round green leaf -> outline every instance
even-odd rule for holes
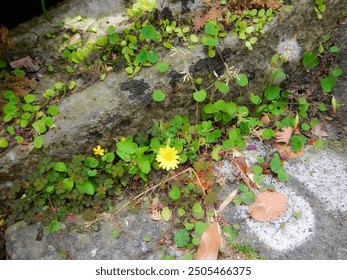
[[[168,64],[169,63],[164,62],[162,63],[157,63],[156,66],[157,70],[161,73],[163,73],[167,72],[169,67]]]
[[[216,23],[212,22],[209,22],[205,25],[205,29],[204,27],[206,34],[213,36],[216,36],[218,33],[218,31]]]
[[[41,136],[36,136],[34,139],[33,146],[34,144],[34,147],[39,149],[40,148],[43,146],[43,137]]]
[[[165,100],[166,95],[160,90],[157,90],[153,92],[152,96],[153,100],[157,102],[161,102],[161,101]]]
[[[2,137],[1,139],[0,137],[0,148],[7,148],[8,147],[8,143],[7,139]]]
[[[89,169],[87,172],[87,173],[89,177],[93,177],[97,175],[97,170],[95,169],[91,170],[93,169]]]
[[[152,63],[156,63],[158,59],[158,55],[157,52],[153,51],[149,52],[147,54],[147,60]]]
[[[248,79],[247,75],[243,74],[244,73],[239,73],[236,79],[237,84],[243,87],[248,85]]]
[[[56,162],[55,164],[54,162],[53,168],[55,171],[62,172],[66,172],[67,168],[65,163],[63,162]]]
[[[202,102],[206,99],[207,95],[206,91],[203,89],[199,91],[193,93],[194,100],[198,102]]]
[[[154,39],[156,36],[156,30],[154,26],[152,25],[148,25],[144,26],[141,30],[141,34],[144,38],[149,39]]]
[[[58,111],[58,106],[54,105],[50,105],[52,106],[49,106],[48,110],[47,110],[50,115],[52,116],[56,116],[58,114],[59,110]]]
[[[190,241],[190,237],[189,232],[185,229],[181,229],[176,232],[174,236],[174,241],[176,245],[178,248],[183,247],[187,245],[188,245],[189,241]]]
[[[169,193],[169,197],[174,200],[178,200],[180,198],[181,192],[180,194],[180,190],[179,188],[174,186],[175,187],[172,187],[170,192]]]
[[[167,222],[171,219],[172,213],[172,212],[168,207],[164,207],[162,210],[161,215],[163,220]]]
[[[24,98],[23,98],[26,103],[32,103],[35,99],[35,95],[33,94],[26,94],[28,95],[24,96]]]

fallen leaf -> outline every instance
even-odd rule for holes
[[[325,137],[329,136],[329,135],[328,131],[330,127],[328,125],[322,124],[321,123],[311,128],[311,133],[315,135],[316,136],[321,137]]]
[[[281,159],[286,160],[292,160],[294,159],[302,156],[304,150],[304,146],[302,146],[301,150],[297,152],[293,152],[291,149],[291,147],[285,144],[279,143],[275,143],[275,147],[276,146],[279,153]]]
[[[271,121],[268,115],[269,114],[264,114],[261,119],[262,124],[263,122],[263,127],[267,127],[270,123]]]
[[[19,59],[11,62],[9,63],[12,68],[22,69],[25,68],[30,71],[33,72],[37,72],[40,68],[33,60],[30,56],[26,56],[24,57]]]
[[[275,136],[275,142],[279,143],[283,143],[288,144],[292,134],[293,130],[293,128],[291,127],[286,127],[281,130],[283,131],[276,131]]]
[[[160,221],[162,219],[161,214],[162,213],[158,210],[154,210],[151,215],[151,219],[156,221]]]
[[[221,212],[224,208],[230,204],[230,203],[235,197],[238,191],[238,189],[235,189],[234,191],[230,193],[228,197],[222,202],[216,211],[217,213]]]
[[[218,253],[222,243],[222,240],[221,233],[218,221],[214,221],[204,232],[201,238],[199,246],[197,250],[196,260],[217,260]]]
[[[282,193],[276,192],[263,192],[258,194],[256,198],[254,203],[248,207],[248,212],[252,218],[258,221],[267,222],[274,220],[279,217],[283,215],[288,209],[287,204],[287,196]]]

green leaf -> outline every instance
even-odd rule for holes
[[[148,174],[149,173],[151,169],[149,160],[145,156],[141,155],[136,159],[137,164],[138,164],[141,171],[142,172],[145,174]]]
[[[206,99],[207,95],[206,91],[203,89],[199,91],[193,93],[194,100],[198,102],[202,102]]]
[[[156,66],[157,70],[161,73],[164,73],[168,71],[169,66],[167,62],[162,62],[164,63],[157,63]]]
[[[139,54],[136,56],[136,60],[140,63],[142,64],[146,62],[147,60],[147,52],[145,50],[141,50]]]
[[[279,98],[280,94],[280,86],[278,85],[272,85],[268,87],[267,87],[264,92],[265,97],[269,100],[274,100],[278,98]]]
[[[163,220],[167,222],[171,219],[172,213],[172,212],[168,207],[164,207],[162,210],[161,215]]]
[[[198,202],[197,202],[193,205],[192,210],[193,212],[195,217],[199,218],[203,218],[202,217],[204,213],[203,209],[202,208],[200,203]]]
[[[33,94],[26,94],[28,95],[24,96],[24,98],[23,98],[25,102],[29,104],[30,103],[32,103],[35,99],[35,95]]]
[[[97,170],[95,169],[91,170],[93,169],[89,169],[87,172],[87,173],[89,177],[93,177],[97,175]]]
[[[275,132],[270,128],[265,128],[264,130],[263,128],[262,134],[261,134],[264,139],[267,140],[268,140],[275,136]]]
[[[173,186],[170,191],[169,193],[169,197],[173,200],[178,200],[180,198],[181,194],[180,189],[177,187]]]
[[[164,94],[161,90],[157,90],[153,92],[152,96],[153,100],[157,102],[161,102],[161,101],[165,100],[166,97],[165,92]]]
[[[213,47],[217,46],[219,44],[219,40],[211,37],[203,37],[202,40],[204,45],[208,46]]]
[[[6,138],[1,137],[0,140],[0,148],[7,148],[8,146],[8,142]]]
[[[174,236],[174,241],[176,245],[178,248],[183,247],[184,247],[188,244],[190,240],[190,236],[188,231],[185,229],[181,229],[176,232]]]
[[[228,85],[225,83],[220,83],[218,87],[218,90],[222,93],[228,93],[230,89]]]
[[[248,85],[248,79],[247,75],[243,74],[244,73],[239,73],[237,76],[236,80],[237,84],[243,87]]]
[[[302,148],[305,143],[306,143],[307,139],[305,136],[299,135],[293,135],[290,142],[291,150],[294,152],[299,152]]]
[[[66,178],[62,181],[62,185],[64,189],[70,192],[73,188],[74,184],[74,182],[72,178]]]
[[[41,136],[36,136],[34,139],[33,146],[34,144],[34,147],[38,149],[42,147],[43,145],[43,137]]]
[[[301,126],[301,128],[305,131],[309,131],[310,127],[310,125],[306,123],[302,123]]]
[[[115,154],[113,152],[109,152],[107,153],[101,158],[103,162],[104,161],[109,163],[113,162],[114,158],[115,160]]]
[[[339,51],[339,48],[337,46],[333,46],[331,47],[330,48],[330,52],[334,53]]]
[[[256,166],[258,165],[255,166],[254,165],[252,169],[253,173],[254,173],[258,175],[262,174],[263,170],[264,169],[260,166]]]
[[[336,82],[335,78],[333,76],[329,76],[325,78],[320,82],[320,83],[323,90],[328,93],[332,91],[332,90],[335,86]]]
[[[82,193],[87,193],[85,194],[93,195],[95,191],[94,188],[93,184],[88,180],[89,181],[86,181],[81,184],[76,185],[77,189]]]
[[[119,230],[113,230],[112,235],[113,238],[116,239],[118,238],[120,234]]]
[[[199,41],[199,37],[195,34],[191,34],[190,36],[190,40],[194,43],[198,43]]]
[[[318,64],[318,59],[317,54],[316,54],[312,52],[306,52],[303,57],[303,60],[302,60],[304,67],[311,69],[315,68]]]
[[[282,182],[287,182],[289,180],[289,176],[282,168],[278,173],[278,179]]]
[[[342,75],[343,73],[342,69],[338,68],[331,71],[331,72],[333,76],[337,77]]]
[[[63,162],[55,162],[53,166],[53,168],[55,171],[62,172],[66,172],[67,168],[65,163]]]
[[[205,28],[204,29],[206,34],[213,36],[216,36],[218,33],[217,24],[214,22],[209,22],[205,24]]]
[[[90,167],[91,168],[95,168],[99,165],[99,161],[96,159],[92,157],[87,157],[84,162],[85,164],[86,165]]]
[[[272,158],[270,162],[270,166],[271,170],[275,173],[279,173],[279,171],[283,169],[282,166],[282,161],[279,156],[278,153],[275,153],[273,158]]]
[[[152,63],[153,63],[153,64],[157,62],[158,58],[158,56],[157,52],[153,51],[151,51],[147,53],[147,60]]]
[[[194,230],[195,233],[201,236],[207,228],[208,228],[209,224],[208,222],[203,222],[199,221],[195,223]]]
[[[186,213],[186,211],[182,208],[178,208],[177,213],[180,217],[183,217]]]
[[[262,99],[258,96],[253,94],[252,93],[250,98],[252,103],[256,105],[260,104],[261,100]]]
[[[147,25],[143,27],[140,31],[142,36],[147,39],[154,39],[156,36],[156,30],[154,26],[152,25]]]
[[[48,108],[47,112],[52,116],[56,116],[58,114],[59,110],[58,111],[58,106],[54,105],[50,105]]]

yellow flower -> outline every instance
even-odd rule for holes
[[[99,145],[97,147],[93,148],[94,154],[97,155],[104,156],[105,150],[100,148],[102,147]]]
[[[159,151],[156,157],[156,159],[159,163],[159,167],[160,167],[167,170],[168,172],[170,169],[174,169],[178,167],[178,162],[179,156],[177,155],[178,151],[173,147],[166,146],[166,147],[159,148]]]
[[[126,138],[124,137],[120,137],[120,141],[122,141],[122,142],[126,141]]]

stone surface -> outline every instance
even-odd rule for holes
[[[71,154],[88,151],[97,144],[109,147],[115,137],[133,134],[149,126],[153,119],[167,119],[176,114],[189,115],[194,113],[194,102],[187,102],[191,96],[191,88],[182,81],[187,67],[196,77],[215,72],[220,75],[224,70],[224,63],[239,68],[250,77],[249,92],[253,91],[261,82],[263,72],[281,40],[296,36],[303,51],[310,50],[320,37],[334,28],[342,1],[328,1],[327,10],[322,21],[316,20],[311,1],[306,0],[294,1],[291,12],[283,14],[267,27],[267,32],[258,41],[253,52],[249,52],[238,39],[231,35],[227,36],[219,50],[223,58],[207,59],[202,47],[188,52],[184,45],[177,47],[184,52],[177,56],[167,52],[160,53],[164,60],[169,61],[171,72],[166,75],[159,75],[154,67],[144,69],[130,81],[122,71],[111,72],[104,81],[92,83],[85,77],[80,77],[78,83],[80,90],[64,99],[59,105],[60,114],[55,117],[55,128],[45,134],[45,148],[39,152],[30,148],[21,152],[18,146],[0,155],[0,189],[5,191],[15,178],[27,175],[41,157],[49,155],[56,160],[68,159]],[[285,168],[292,177],[286,185],[276,183],[276,188],[289,196],[289,212],[279,220],[266,224],[252,221],[243,208],[230,204],[221,214],[230,224],[237,223],[241,226],[237,239],[256,246],[267,259],[347,259],[346,216],[346,142],[332,142],[320,151],[309,146],[301,158],[286,163]],[[6,230],[7,254],[11,259],[60,259],[65,258],[57,251],[66,249],[74,259],[159,259],[163,254],[155,245],[164,237],[168,228],[166,223],[151,221],[148,210],[144,208],[135,215],[125,211],[115,216],[107,212],[91,225],[79,219],[76,223],[63,222],[61,236],[56,233],[45,235],[41,224],[27,225],[21,221]],[[67,19],[66,26],[76,26],[83,31],[95,25],[101,33],[111,24],[115,24],[120,31],[126,24],[124,1],[70,0],[51,11],[54,16],[52,26],[39,17],[11,31],[18,46],[27,46],[24,50],[45,61],[45,65],[59,60],[61,45],[59,36],[50,43],[42,39],[46,32],[56,32],[61,21]],[[176,14],[195,12],[188,4],[199,6],[202,1],[177,1],[168,7]],[[227,195],[238,185],[232,172],[228,174],[232,167],[225,165],[222,172],[229,180],[219,196]],[[246,155],[251,165],[257,155],[271,155],[275,150],[256,142],[257,150]],[[60,72],[58,76],[43,76],[37,89],[39,93],[58,80],[67,78]],[[167,93],[168,97],[159,107],[151,99],[151,92],[159,87]],[[290,64],[286,70],[293,82],[304,74],[299,65]],[[342,84],[337,84],[336,93],[340,101],[346,100],[346,78],[342,78]],[[169,246],[166,252],[179,257],[181,252],[173,246]],[[345,26],[341,25],[340,42],[345,42]],[[120,236],[116,239],[111,236],[116,227],[120,229]],[[76,21],[77,13],[87,17],[85,22]],[[346,70],[346,55],[341,58],[341,69]],[[294,211],[303,213],[299,219],[293,217]],[[342,123],[338,140],[345,134]],[[85,35],[86,40],[95,37],[98,33]],[[158,1],[160,9],[164,7],[167,1]],[[153,237],[150,243],[142,239],[147,236]],[[22,56],[19,51],[14,56]],[[39,34],[39,40],[33,32]],[[234,93],[239,90],[235,86]]]
[[[158,259],[162,256],[163,252],[157,252],[157,241],[163,237],[168,227],[168,224],[151,220],[145,208],[134,214],[130,214],[127,209],[118,215],[111,213],[100,215],[96,220],[88,222],[83,220],[81,217],[77,217],[74,223],[67,221],[61,225],[62,231],[58,233],[45,234],[43,226],[39,223],[28,225],[22,221],[8,228],[6,232],[7,248],[8,258],[25,260],[34,259],[63,259],[66,257],[59,252],[66,252],[70,258],[82,260],[113,259]],[[113,237],[113,231],[119,230],[119,238]],[[143,239],[148,236],[152,239],[148,242]]]
[[[255,92],[263,80],[263,73],[276,49],[277,44],[283,39],[296,37],[303,51],[310,50],[320,36],[335,26],[339,13],[340,2],[330,1],[323,20],[317,20],[310,0],[292,1],[293,7],[290,12],[281,12],[279,16],[266,27],[266,33],[260,37],[251,53],[244,47],[244,43],[231,34],[226,37],[218,49],[223,59],[218,55],[213,59],[207,58],[202,47],[189,51],[184,44],[177,47],[183,50],[183,54],[173,56],[165,50],[161,51],[159,56],[170,63],[170,72],[166,75],[160,75],[155,67],[145,68],[130,81],[122,71],[109,73],[106,79],[93,84],[92,80],[97,80],[98,73],[80,77],[77,81],[79,90],[59,103],[59,115],[55,117],[55,127],[44,135],[44,148],[38,151],[30,147],[25,151],[21,151],[18,146],[8,150],[2,154],[0,161],[0,175],[4,182],[26,176],[38,160],[44,156],[51,156],[56,160],[68,159],[71,154],[89,150],[97,144],[112,146],[112,138],[134,133],[149,127],[154,119],[167,119],[177,114],[186,115],[193,115],[195,105],[191,97],[192,89],[188,82],[177,82],[182,71],[189,69],[195,77],[204,77],[208,73],[222,74],[225,69],[224,61],[230,68],[232,66],[247,74],[250,79],[250,84],[245,93]],[[57,63],[61,58],[61,49],[83,35],[83,41],[92,40],[105,32],[107,26],[114,25],[120,31],[127,25],[126,7],[123,1],[105,0],[101,1],[91,0],[78,1],[70,0],[50,10],[53,24],[49,24],[43,17],[38,17],[11,30],[10,35],[14,38],[17,48],[11,53],[13,60],[22,57],[24,53],[42,62],[42,68],[49,64]],[[165,5],[172,10],[174,15],[191,14],[201,5],[202,1],[179,1],[173,4],[159,1],[158,8],[163,9]],[[49,76],[42,70],[42,76],[36,90],[38,94],[57,81],[68,81],[70,76],[61,72]],[[63,43],[61,30],[58,25],[63,22],[66,29],[75,28],[79,30],[70,41]],[[167,94],[168,98],[158,106],[151,98],[152,92],[159,87]],[[300,73],[299,64],[293,63],[286,71],[294,80]],[[57,35],[51,40],[43,39],[48,32]],[[91,27],[96,27],[97,33],[87,32]],[[138,92],[135,87],[140,81],[143,85]],[[232,93],[236,93],[240,90],[235,86]],[[129,91],[131,83],[133,83],[133,92]],[[82,16],[84,20],[78,20],[78,15]]]

